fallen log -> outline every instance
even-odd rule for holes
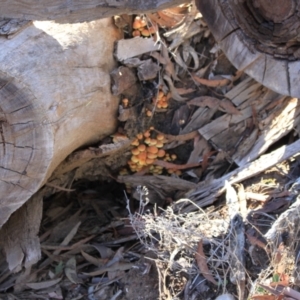
[[[39,1],[27,0],[14,0],[8,1],[4,0],[0,0],[0,5],[1,9],[0,14],[0,18],[16,18],[24,20],[57,20],[57,22],[75,22],[88,21],[107,17],[120,14],[130,14],[143,13],[156,10],[159,10],[187,2],[183,0],[158,0],[154,1],[140,0],[87,0],[75,1],[59,0],[51,1],[43,0]]]
[[[44,184],[58,164],[62,161],[73,151],[79,147],[87,144],[94,143],[115,130],[118,104],[119,98],[111,95],[109,74],[115,66],[113,55],[114,41],[120,38],[120,33],[113,24],[111,19],[103,19],[87,23],[67,24],[57,24],[53,22],[34,22],[11,40],[0,36],[0,153],[1,157],[0,170],[0,227],[5,223],[11,214],[23,204]]]

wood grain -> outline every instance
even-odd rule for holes
[[[297,1],[295,8],[288,3],[283,1],[286,9],[278,10],[269,8],[269,14],[266,12],[268,1],[260,0],[265,4],[258,7],[254,7],[251,1],[217,0],[196,0],[197,6],[202,13],[216,40],[226,55],[236,68],[244,71],[259,82],[271,89],[279,93],[296,97],[300,97],[300,85],[298,84],[300,79],[300,42],[298,42],[298,34],[300,27],[300,17],[293,13],[300,5]],[[278,9],[281,0],[277,0],[276,3]]]
[[[121,36],[112,23],[111,18],[88,23],[68,24],[57,24],[53,22],[36,22],[24,30],[11,40],[1,37],[0,50],[0,189],[1,196],[0,205],[0,227],[5,223],[11,214],[23,204],[44,184],[58,164],[68,155],[77,148],[88,143],[94,143],[115,130],[117,109],[119,98],[111,95],[109,74],[115,66],[113,55],[114,41]]]
[[[26,20],[55,20],[68,23],[73,22],[90,21],[115,15],[128,13],[130,14],[158,10],[177,5],[187,1],[182,0],[157,0],[153,1],[141,0],[75,0],[71,1],[67,0],[55,0],[51,1],[43,0],[36,1],[32,0],[0,0],[0,18],[18,18]]]

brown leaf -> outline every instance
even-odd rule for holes
[[[205,255],[203,251],[203,244],[201,239],[198,244],[197,251],[195,255],[196,260],[200,271],[205,278],[212,283],[216,285],[217,285],[217,283],[215,279],[213,277],[209,269],[208,268]]]
[[[188,102],[188,105],[193,105],[201,107],[208,107],[214,109],[218,109],[220,105],[220,100],[216,98],[208,96],[199,96],[201,97],[197,97]]]
[[[192,74],[192,78],[197,82],[203,85],[210,87],[220,87],[228,85],[230,82],[230,80],[225,78],[223,79],[214,79],[210,80],[208,79],[200,78],[194,74]]]
[[[180,8],[179,10],[169,9],[165,9],[151,14],[147,14],[147,17],[152,21],[156,22],[159,26],[164,27],[171,28],[175,26],[180,24],[183,20],[185,16],[184,14],[180,12]],[[181,9],[181,11],[185,11],[183,10]]]
[[[154,165],[160,166],[168,169],[181,170],[191,168],[197,167],[201,165],[203,163],[195,163],[179,165],[175,164],[160,160],[155,160],[153,164]]]
[[[260,240],[258,238],[251,235],[246,232],[246,235],[251,245],[261,247],[259,248],[266,249],[267,243]]]
[[[196,89],[190,88],[176,88],[177,92],[181,95],[188,94],[196,91],[194,90]]]
[[[164,134],[164,135],[168,142],[181,141],[185,141],[190,140],[198,136],[199,136],[199,134],[197,130],[196,130],[189,133],[175,136],[176,135],[172,135]],[[158,131],[157,131],[155,132],[162,133]]]
[[[153,52],[149,55],[156,59],[159,63],[164,65],[167,64],[167,59],[165,58],[160,54],[156,51],[154,52]]]
[[[179,80],[179,79],[176,73],[175,69],[174,64],[171,60],[169,56],[169,51],[167,47],[163,44],[162,44],[161,48],[161,52],[162,56],[165,61],[165,69],[166,75],[170,75],[173,80]]]
[[[221,108],[226,112],[230,114],[241,114],[241,112],[233,105],[231,101],[227,99],[223,99],[220,103],[220,108]]]
[[[218,152],[216,151],[208,151],[210,152],[204,153],[202,163],[202,167],[203,171],[206,170],[209,164],[209,158],[216,153]]]

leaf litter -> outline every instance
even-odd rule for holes
[[[115,22],[124,32],[124,39],[118,42],[115,55],[119,62],[118,68],[112,73],[114,94],[121,96],[118,131],[97,145],[73,153],[59,166],[44,188],[36,194],[35,208],[43,202],[44,215],[40,225],[39,242],[42,258],[29,260],[31,254],[39,253],[36,246],[22,245],[24,250],[10,242],[9,231],[2,237],[5,253],[1,261],[0,290],[2,299],[258,299],[299,299],[299,170],[299,119],[300,107],[297,99],[280,95],[262,86],[232,66],[218,48],[202,17],[193,5],[189,3],[158,12],[135,16],[115,16]],[[33,231],[29,237],[38,234]],[[155,156],[160,151],[161,157]]]

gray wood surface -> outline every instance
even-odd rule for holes
[[[54,1],[42,0],[37,1],[31,0],[0,0],[0,18],[18,18],[26,20],[56,20],[62,22],[71,22],[88,21],[102,18],[119,14],[132,13],[137,13],[163,9],[167,7],[174,6],[187,1],[181,0],[100,0],[78,0],[74,1],[64,0],[52,0]]]
[[[114,25],[111,18],[89,22],[73,24],[59,24],[49,21],[35,22],[12,39],[0,36],[0,191],[1,195],[0,204],[0,227],[6,222],[10,215],[29,199],[47,180],[59,163],[80,146],[94,143],[115,131],[119,98],[111,95],[111,86],[109,74],[115,66],[113,55],[114,42],[121,37],[119,31]]]
[[[259,82],[278,93],[295,97],[300,97],[300,63],[299,59],[300,45],[298,41],[298,34],[300,26],[300,20],[298,16],[293,16],[279,23],[274,23],[269,20],[265,20],[257,16],[254,9],[248,16],[244,6],[247,1],[238,1],[238,5],[232,0],[196,0],[197,5],[214,36],[216,40],[228,58],[237,69],[242,70]],[[295,5],[299,6],[299,2]]]

